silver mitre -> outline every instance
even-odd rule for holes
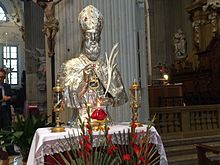
[[[80,13],[78,19],[80,26],[81,29],[83,33],[89,30],[92,30],[101,32],[101,29],[102,31],[104,21],[103,16],[99,10],[93,6],[91,5],[89,5],[85,7]]]

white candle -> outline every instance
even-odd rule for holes
[[[137,101],[138,99],[138,92],[136,88],[134,90],[134,100]],[[136,85],[137,84],[136,79],[134,79],[133,84],[134,85]]]
[[[7,38],[7,32],[5,33],[6,37],[6,64],[7,62],[7,56],[8,58],[7,53],[7,47],[8,43]]]

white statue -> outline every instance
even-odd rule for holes
[[[185,35],[184,35],[182,30],[181,29],[177,29],[179,30],[175,33],[173,40],[174,44],[174,51],[176,58],[180,58],[185,57],[186,51],[186,42]]]

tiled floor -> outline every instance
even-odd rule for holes
[[[9,165],[23,165],[22,158],[22,156],[20,155],[16,156],[10,156],[9,159]],[[4,164],[3,163],[2,159],[1,161],[0,159],[0,165]]]
[[[20,155],[18,156],[10,156],[9,159],[9,164],[12,165],[23,165],[22,158],[22,156]]]
[[[16,156],[9,156],[9,165],[23,165],[22,158],[22,156],[20,155]],[[15,151],[18,152],[19,152],[19,148],[16,146],[14,146]],[[1,159],[0,161],[0,165],[2,165],[3,161]]]

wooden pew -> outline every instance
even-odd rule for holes
[[[220,156],[220,147],[215,147],[202,144],[196,144],[197,153],[198,157],[198,165],[220,165],[220,161],[214,160],[210,160],[206,155],[206,153],[211,152]]]

